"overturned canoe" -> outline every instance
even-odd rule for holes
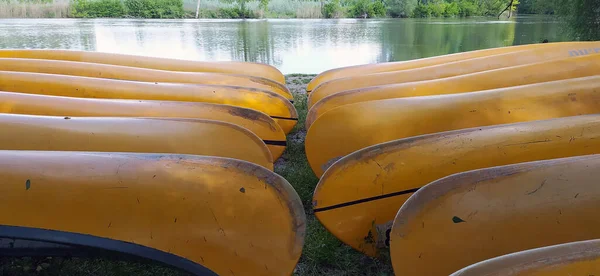
[[[474,264],[455,272],[450,276],[479,276],[483,275],[488,276],[516,275],[525,276],[539,276],[586,275],[597,275],[600,271],[600,240],[597,239],[560,244],[522,251],[497,257]]]
[[[115,152],[166,153],[191,154],[234,158],[258,164],[272,170],[273,166],[273,159],[268,149],[262,140],[248,130],[233,124],[223,122],[206,120],[167,118],[62,117],[6,114],[0,114],[0,149],[11,150],[84,151]]]
[[[219,85],[234,86],[253,88],[267,90],[281,95],[291,100],[293,97],[288,89],[283,85],[277,82],[267,79],[258,77],[234,74],[214,73],[182,72],[160,70],[94,63],[64,61],[58,60],[36,59],[4,58],[0,58],[0,71],[10,71],[42,73],[113,79],[152,82],[162,82]]]
[[[533,161],[600,153],[600,115],[594,114],[528,122],[458,130],[413,137],[376,145],[355,152],[338,161],[326,171],[316,187],[313,198],[314,212],[319,221],[332,233],[341,240],[356,249],[370,255],[377,255],[380,247],[386,247],[386,235],[398,210],[409,197],[421,187],[433,181],[452,174],[477,169]]]
[[[148,117],[181,118],[215,120],[234,124],[246,128],[262,139],[269,149],[274,159],[278,159],[286,148],[286,136],[280,126],[269,116],[259,111],[235,106],[216,104],[192,102],[133,100],[103,99],[93,99],[4,92],[0,92],[0,113],[79,117]]]
[[[0,90],[3,91],[74,97],[91,98],[156,100],[201,102],[225,104],[253,109],[263,112],[274,118],[287,134],[297,124],[297,113],[293,105],[285,98],[272,92],[250,88],[226,86],[182,84],[168,83],[152,83],[60,75],[33,73],[0,71]]]
[[[116,153],[60,152],[0,151],[0,193],[4,197],[0,202],[0,237],[51,242],[68,245],[90,247],[114,251],[159,261],[199,275],[205,275],[211,272],[221,275],[291,275],[302,252],[305,229],[305,217],[301,201],[289,183],[281,177],[260,166],[234,159],[187,155]]]
[[[376,64],[370,64],[346,67],[329,70],[322,73],[317,76],[308,84],[307,91],[311,91],[319,85],[323,83],[331,80],[359,75],[378,73],[411,69],[435,65],[462,60],[486,56],[513,52],[534,49],[544,50],[546,48],[554,47],[558,45],[565,46],[571,46],[570,54],[575,56],[585,54],[591,52],[600,53],[600,48],[591,47],[595,42],[561,42],[557,43],[534,44],[506,47],[502,47],[459,53],[432,57],[405,61],[380,63]]]
[[[45,50],[4,49],[0,51],[0,57],[9,58],[46,59],[106,64],[172,71],[193,72],[207,72],[226,73],[250,75],[270,79],[285,85],[285,79],[282,73],[274,67],[266,64],[243,62],[218,62],[196,61],[140,56],[98,52],[63,50]]]
[[[600,113],[600,76],[588,77],[476,92],[433,96],[413,97],[363,102],[339,107],[321,116],[308,131],[305,145],[307,158],[316,175],[321,176],[328,166],[341,157],[368,146],[404,138],[426,134],[482,126],[522,122],[588,114]]]
[[[504,68],[434,80],[379,86],[340,92],[324,98],[315,104],[310,110],[306,120],[307,127],[323,114],[337,107],[349,104],[368,101],[394,98],[461,93],[538,83],[575,78],[600,75],[600,54],[591,55],[557,60]]]
[[[575,56],[570,52],[574,47],[569,44],[556,43],[555,47],[545,47],[541,49],[532,49],[486,56],[470,59],[463,60],[407,70],[352,76],[352,77],[333,80],[322,84],[313,91],[309,96],[309,108],[323,98],[338,92],[368,87],[436,79],[456,76],[490,70],[527,64],[547,61]],[[590,47],[597,48],[600,54],[600,41],[586,46]],[[591,54],[595,52],[586,50],[585,54]]]
[[[597,214],[597,208],[600,204],[600,186],[598,182],[600,175],[600,155],[587,156],[528,163],[485,169],[457,174],[436,181],[423,187],[406,201],[396,216],[390,236],[390,251],[394,270],[397,275],[448,275],[463,267],[502,255],[545,246],[591,239],[600,238],[600,218]],[[557,275],[587,275],[571,272]],[[529,275],[518,273],[514,275]],[[484,273],[476,275],[490,275]]]

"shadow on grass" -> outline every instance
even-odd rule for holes
[[[384,256],[380,259],[372,258],[358,252],[342,243],[325,229],[315,217],[312,211],[312,194],[318,182],[318,178],[314,174],[307,161],[304,146],[306,131],[304,127],[307,111],[307,95],[305,91],[306,85],[315,75],[303,75],[296,74],[286,76],[287,84],[294,96],[294,103],[299,115],[298,124],[288,137],[288,149],[275,165],[275,171],[289,181],[296,190],[303,202],[307,216],[307,232],[302,256],[295,273],[297,275],[394,275],[388,256]]]

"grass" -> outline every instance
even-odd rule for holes
[[[294,103],[299,115],[298,124],[288,137],[288,148],[280,160],[276,163],[275,171],[289,181],[295,188],[304,204],[307,215],[307,232],[302,256],[296,270],[296,275],[394,275],[389,259],[385,256],[381,259],[367,257],[342,243],[325,229],[318,221],[312,212],[312,194],[318,182],[317,178],[313,173],[307,161],[304,149],[304,140],[306,133],[304,126],[307,112],[307,95],[305,91],[306,86],[315,75],[305,75],[295,74],[286,76],[287,84],[294,96]]]
[[[287,179],[294,187],[302,200],[307,216],[307,232],[302,255],[294,275],[394,275],[388,256],[381,259],[371,258],[366,256],[345,245],[332,235],[321,225],[312,212],[312,194],[318,182],[307,161],[304,148],[304,140],[306,133],[304,126],[307,110],[307,96],[305,92],[306,85],[315,75],[286,75],[287,84],[294,96],[294,103],[299,115],[299,120],[297,126],[288,136],[288,147],[283,155],[275,164],[275,172]],[[157,263],[118,259],[105,257],[92,259],[82,258],[0,258],[0,275],[30,276],[35,275],[107,275],[111,276],[130,275],[185,275],[184,273],[165,267]]]

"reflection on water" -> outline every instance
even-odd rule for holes
[[[565,39],[558,31],[559,23],[552,18],[544,17],[521,17],[509,20],[465,19],[386,19],[360,20],[352,19],[330,20],[155,20],[107,19],[85,20],[57,19],[18,19],[0,20],[0,48],[60,48],[133,54],[197,60],[235,60],[267,63],[276,66],[284,73],[318,73],[331,68],[367,63],[404,60],[493,47],[533,43],[547,39],[551,41],[561,41]]]

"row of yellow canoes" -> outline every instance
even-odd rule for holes
[[[343,242],[368,255],[377,256],[383,248],[390,248],[395,272],[399,275],[448,275],[464,267],[498,256],[534,248],[600,238],[594,231],[577,230],[586,223],[599,223],[580,213],[592,212],[589,206],[600,203],[593,193],[594,179],[599,178],[600,143],[600,46],[600,42],[569,42],[499,48],[403,62],[368,65],[331,70],[316,77],[308,88],[310,95],[307,121],[306,154],[313,171],[321,178],[313,195],[314,212],[322,224]],[[541,219],[563,215],[554,211],[572,209],[574,217],[554,220],[555,226]],[[586,189],[593,199],[568,201],[567,194],[579,197]],[[540,186],[548,191],[534,196],[527,194]],[[565,181],[577,181],[581,189],[559,182],[561,177]],[[530,172],[542,167],[538,173],[539,181],[530,177]],[[556,228],[544,235],[533,234],[552,227]],[[481,184],[497,185],[496,191]],[[465,189],[451,187],[450,182]],[[497,183],[501,178],[506,184]]]
[[[305,215],[298,195],[287,181],[273,172],[273,163],[286,149],[286,135],[296,124],[297,114],[281,73],[268,65],[228,62],[197,62],[99,53],[47,50],[0,50],[0,177],[3,183],[0,187],[0,238],[41,241],[69,246],[104,249],[155,260],[195,274],[282,275],[292,273],[302,251],[305,228]]]

